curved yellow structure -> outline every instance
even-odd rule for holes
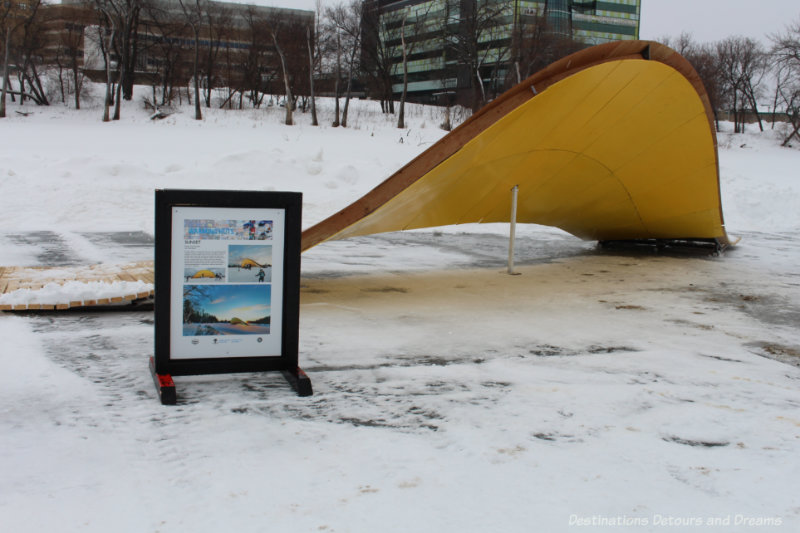
[[[249,258],[245,258],[243,259],[242,259],[239,266],[243,268],[258,267],[264,267],[268,265],[263,265]]]
[[[193,279],[208,278],[215,278],[216,276],[212,271],[205,269],[206,270],[201,270],[196,272],[192,277]]]
[[[710,104],[701,82],[687,61],[671,49],[653,42],[627,41],[589,48],[551,65],[501,96],[358,201],[303,233],[303,250],[327,240],[384,232],[454,224],[510,221],[511,188],[519,186],[517,222],[553,225],[586,240],[651,239],[703,239],[728,244],[721,209],[716,138]]]

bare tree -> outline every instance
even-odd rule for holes
[[[393,97],[394,47],[390,44],[397,31],[398,23],[400,19],[396,13],[381,14],[380,3],[376,0],[367,0],[363,5],[362,62],[371,92],[379,99],[383,113],[393,114],[395,110]]]
[[[293,112],[294,102],[291,87],[291,83],[285,54],[279,43],[278,36],[281,28],[278,23],[270,26],[270,32],[274,46],[280,60],[281,70],[284,82],[284,87],[285,93],[284,97],[285,119],[284,121],[285,125],[293,125]]]
[[[288,125],[294,125],[293,114],[298,94],[302,92],[307,94],[305,84],[306,79],[305,72],[308,67],[306,32],[308,25],[301,17],[283,15],[279,13],[272,13],[266,20],[266,29],[272,44],[271,57],[277,55],[278,65],[283,84],[285,114],[284,123]]]
[[[68,22],[65,26],[64,30],[58,34],[56,45],[58,49],[56,60],[59,71],[59,78],[61,78],[60,72],[63,69],[68,71],[71,77],[71,88],[74,98],[74,103],[75,109],[80,109],[80,100],[84,79],[84,75],[81,67],[83,59],[84,26],[76,23]],[[62,101],[66,101],[65,92],[62,81]]]
[[[40,68],[43,63],[43,52],[47,44],[42,19],[39,0],[31,2],[4,2],[0,12],[0,18],[4,40],[4,69],[2,87],[0,98],[0,117],[4,117],[6,110],[6,94],[19,94],[21,105],[27,97],[39,105],[48,105],[48,99],[40,78]],[[16,66],[19,91],[10,91],[8,66],[11,62]]]
[[[342,69],[341,58],[342,60],[342,37],[340,29],[333,24],[328,26],[334,35],[335,49],[335,68],[334,91],[334,99],[335,99],[333,127],[340,127],[340,104],[339,100],[340,96],[340,85]]]
[[[775,60],[774,55],[771,66],[771,71],[774,77],[773,95],[771,109],[772,109],[771,124],[773,130],[775,127],[777,112],[779,104],[783,103],[783,95],[787,89],[791,86],[793,79],[793,74],[789,66],[782,62]]]
[[[248,43],[246,55],[242,59],[240,85],[238,89],[240,96],[240,108],[241,106],[241,97],[247,92],[254,107],[259,107],[263,98],[262,87],[269,84],[274,75],[274,66],[269,63],[271,47],[268,40],[270,36],[266,21],[261,13],[249,7],[246,14],[246,34]]]
[[[120,50],[120,66],[121,76],[118,87],[118,94],[121,89],[122,99],[129,101],[133,99],[133,89],[135,81],[135,74],[139,49],[139,20],[142,4],[148,0],[127,0],[125,7],[125,16],[123,26],[124,34],[120,35],[120,40],[117,44],[118,50]],[[118,105],[114,113],[118,115]]]
[[[509,69],[505,87],[509,87],[525,79],[559,59],[586,47],[584,43],[567,36],[558,33],[552,28],[543,12],[539,12],[525,17],[515,23],[511,39],[510,64],[514,67]]]
[[[147,50],[151,57],[156,73],[161,85],[161,93],[160,98],[156,98],[154,85],[154,104],[163,105],[171,105],[175,94],[180,92],[174,90],[182,81],[181,66],[185,59],[186,52],[181,44],[185,33],[188,28],[181,16],[177,16],[170,10],[164,8],[162,4],[155,2],[148,2],[143,5],[152,32],[151,39],[152,44]]]
[[[410,53],[405,36],[407,18],[405,15],[402,21],[400,34],[402,55],[403,81],[403,88],[400,101],[397,127],[401,129],[405,127],[405,103],[407,95],[408,85],[408,56]]]
[[[0,118],[6,117],[6,102],[7,94],[11,92],[9,80],[9,64],[12,60],[12,49],[19,77],[22,82],[18,92],[21,102],[27,96],[39,104],[48,104],[36,71],[36,65],[33,59],[35,54],[42,45],[40,27],[38,16],[41,2],[37,0],[32,2],[5,1],[0,6],[0,29],[2,33],[4,46],[4,61],[2,87],[0,91]],[[32,94],[26,95],[23,85],[26,79],[29,83]],[[28,68],[32,69],[33,78],[28,76]],[[38,86],[39,94],[36,93]]]
[[[41,74],[46,68],[43,55],[48,45],[47,35],[44,29],[44,17],[40,16],[42,3],[37,1],[34,5],[28,6],[32,13],[23,26],[22,41],[17,58],[18,74],[28,87],[28,92],[22,91],[21,95],[21,103],[26,97],[30,97],[37,105],[49,105],[45,89],[41,80]],[[21,82],[20,87],[24,87]]]
[[[413,15],[407,11],[403,15],[400,27],[400,39],[402,58],[403,80],[403,87],[401,95],[398,116],[398,128],[405,128],[405,105],[407,97],[408,87],[408,63],[409,57],[413,55],[417,44],[428,37],[425,31],[428,16],[433,5],[432,3],[428,3],[408,9],[413,11]],[[406,38],[407,27],[410,37]]]
[[[341,73],[341,63],[344,58],[347,73],[346,78],[346,95],[340,123],[342,127],[346,127],[350,100],[352,92],[352,81],[359,67],[358,60],[358,53],[361,48],[361,44],[363,13],[363,3],[359,0],[350,0],[350,3],[340,3],[326,10],[326,15],[337,36],[337,89]],[[343,50],[348,52],[343,58]],[[337,104],[338,102],[338,89],[337,91]]]
[[[120,120],[120,102],[121,90],[128,82],[128,76],[132,84],[133,66],[133,52],[132,37],[136,32],[141,4],[141,0],[95,0],[95,4],[98,10],[102,15],[101,20],[109,38],[105,42],[101,37],[101,44],[105,45],[104,52],[107,75],[106,108],[111,100],[110,90],[113,83],[110,72],[112,50],[116,52],[117,59],[116,70],[116,95],[114,99],[114,120]],[[107,122],[107,110],[104,110],[103,120]]]
[[[695,69],[704,85],[715,119],[718,130],[719,128],[719,112],[721,104],[724,102],[725,98],[722,93],[723,84],[720,72],[721,66],[716,54],[715,46],[711,44],[703,44],[694,46],[685,52],[685,56]]]
[[[316,68],[315,54],[314,53],[315,46],[312,46],[311,29],[307,27],[306,32],[306,38],[308,50],[309,66],[309,81],[311,105],[312,125],[314,126],[318,126],[318,122],[316,110],[316,104],[314,88],[314,76]],[[318,23],[314,25],[318,28]]]
[[[450,36],[450,53],[458,62],[461,68],[459,75],[461,84],[472,86],[471,108],[475,111],[486,103],[486,91],[483,71],[485,66],[503,62],[510,50],[508,41],[503,34],[503,21],[512,15],[512,4],[507,2],[480,2],[476,0],[444,0],[449,3],[457,3],[461,14],[457,31]]]
[[[729,37],[717,43],[716,48],[719,65],[719,76],[722,87],[721,92],[726,101],[731,107],[735,123],[734,132],[739,133],[744,131],[745,123],[745,112],[749,107],[755,115],[763,132],[763,125],[758,112],[757,103],[761,84],[767,68],[766,55],[761,45],[752,39],[741,37]]]
[[[102,118],[103,122],[108,122],[111,120],[110,115],[110,107],[112,100],[112,85],[113,83],[111,69],[111,55],[112,43],[115,37],[116,29],[116,25],[113,18],[106,17],[105,21],[108,26],[98,25],[97,30],[97,39],[103,54],[106,76],[106,81],[103,116]]]
[[[216,2],[204,2],[201,6],[208,35],[208,45],[205,52],[203,67],[204,80],[203,87],[203,94],[206,107],[210,107],[212,91],[215,85],[216,73],[219,58],[221,43],[227,38],[230,31],[233,19],[230,8],[224,4]]]
[[[343,50],[346,48],[347,34],[344,28],[347,24],[347,7],[341,2],[333,6],[326,8],[325,13],[327,32],[333,35],[332,38],[335,44],[335,67],[334,90],[334,99],[335,97],[333,127],[338,127],[342,124],[341,119],[340,100],[340,86],[342,78],[342,72]]]
[[[193,46],[194,51],[193,66],[194,103],[195,111],[195,120],[202,120],[202,116],[200,100],[199,79],[200,74],[199,69],[199,65],[200,27],[202,23],[203,14],[199,0],[179,0],[186,22],[190,27],[192,31],[194,41]]]
[[[758,123],[760,131],[764,131],[763,123],[761,117],[758,107],[758,100],[762,93],[762,89],[763,81],[768,71],[768,56],[764,48],[760,42],[748,38],[745,41],[744,53],[741,59],[742,69],[742,90],[745,101],[748,103]]]
[[[10,2],[4,2],[0,7],[0,29],[2,31],[4,46],[4,55],[2,88],[0,96],[0,118],[6,118],[6,100],[9,87],[9,65],[12,33],[22,24],[18,4]]]
[[[791,124],[792,130],[784,139],[783,146],[787,146],[794,137],[800,140],[800,20],[789,25],[782,33],[770,35],[770,39],[773,44],[771,52],[776,65],[783,75],[779,79],[776,91],[776,104],[779,96]]]
[[[309,72],[312,67],[310,62],[307,36],[314,25],[314,19],[295,16],[282,19],[280,47],[284,54],[286,65],[286,71],[291,90],[293,108],[297,109],[297,101],[302,100],[302,108],[304,112],[307,108],[310,91],[310,81]]]

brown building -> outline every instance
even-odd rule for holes
[[[98,82],[106,81],[105,48],[110,48],[111,70],[126,69],[126,78],[132,83],[162,86],[164,90],[187,84],[194,74],[196,42],[198,55],[198,76],[205,88],[227,86],[257,92],[271,85],[282,86],[282,74],[277,53],[276,42],[293,63],[288,70],[295,83],[303,84],[302,71],[307,73],[306,28],[314,28],[314,11],[268,7],[212,1],[185,1],[186,11],[178,0],[144,0],[134,12],[126,11],[127,3],[105,0],[106,9],[99,9],[97,3],[80,0],[64,0],[61,4],[49,5],[37,4],[38,44],[37,58],[40,65],[78,73]],[[13,69],[18,67],[12,57],[8,65]],[[25,1],[17,4],[29,6]]]

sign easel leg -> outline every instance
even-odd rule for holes
[[[311,396],[313,393],[312,387],[310,379],[304,371],[297,366],[295,369],[282,371],[283,375],[300,397]]]
[[[177,401],[176,391],[173,379],[169,374],[162,375],[157,373],[155,367],[155,361],[154,357],[150,357],[149,364],[151,374],[160,400],[163,405],[175,405]]]

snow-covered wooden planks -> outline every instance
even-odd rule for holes
[[[123,305],[152,297],[154,293],[154,265],[152,261],[145,261],[123,264],[100,264],[76,267],[0,267],[0,311],[61,310],[79,307],[89,307],[109,305]]]

